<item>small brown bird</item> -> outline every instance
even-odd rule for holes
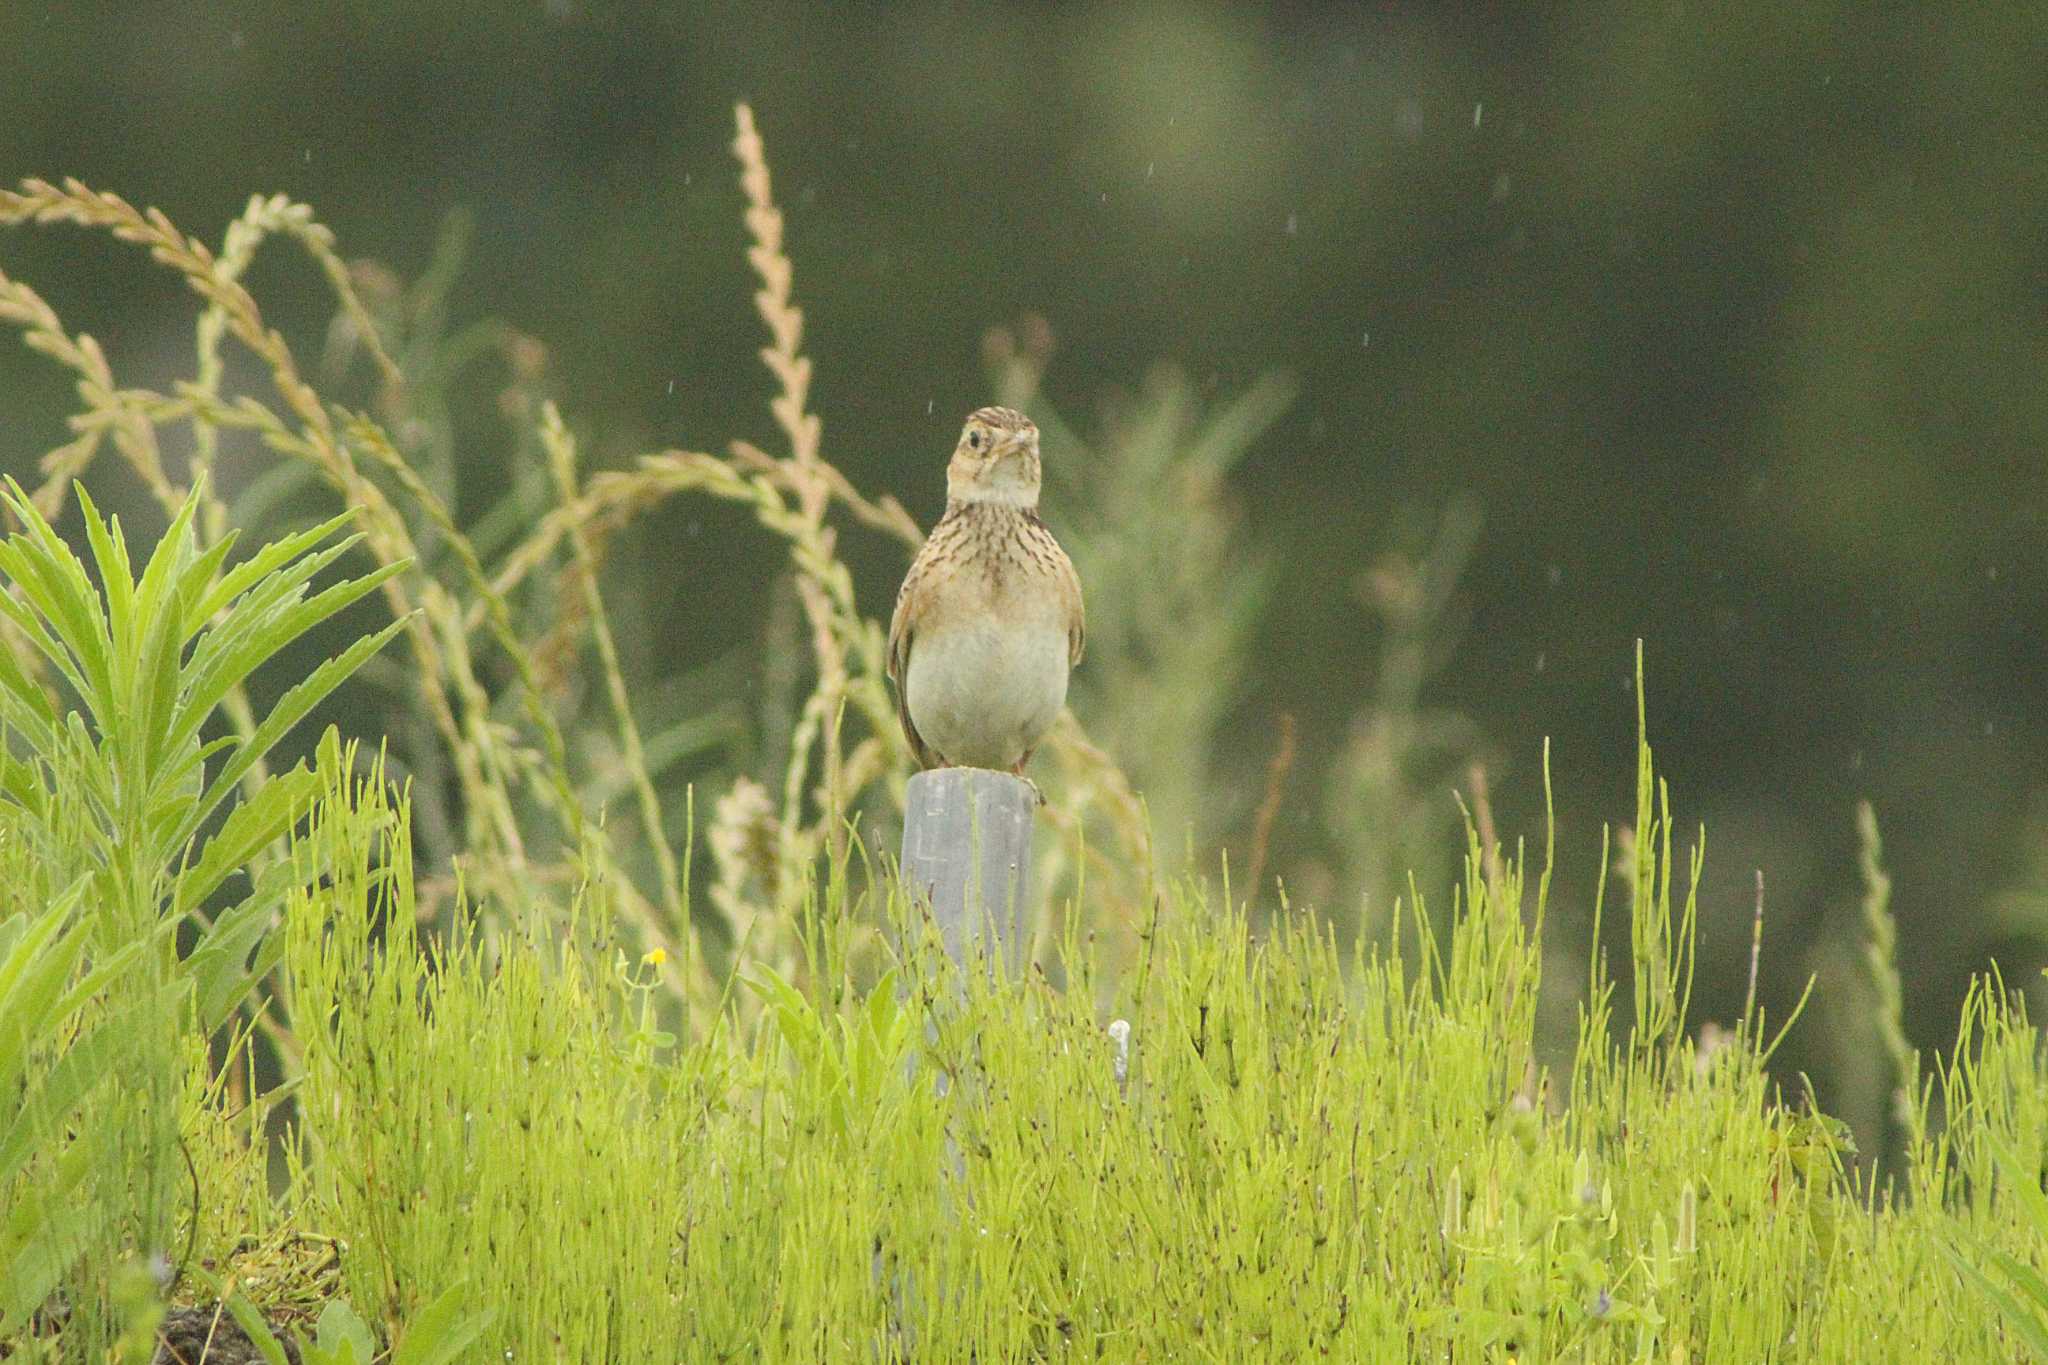
[[[1041,476],[1038,430],[1028,418],[1011,409],[989,406],[970,415],[948,466],[948,505],[909,569],[898,596],[890,629],[887,671],[896,686],[898,716],[919,767],[967,766],[1021,773],[1031,754],[1064,706],[1069,670],[1083,654],[1084,616],[1080,585],[1070,560],[1036,512]]]

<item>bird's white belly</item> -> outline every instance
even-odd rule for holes
[[[923,634],[916,639],[908,661],[905,698],[911,719],[926,745],[950,765],[1008,770],[1039,741],[1064,706],[1069,666],[1069,644],[1065,630],[1054,625],[998,625],[978,622]]]

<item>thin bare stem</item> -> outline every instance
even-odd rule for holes
[[[659,799],[646,764],[640,732],[634,717],[615,642],[599,588],[597,561],[583,527],[572,524],[569,534],[586,612],[618,726],[624,760],[636,791],[644,830],[655,856],[664,909],[673,931],[691,946],[681,972],[685,976],[698,959],[694,933],[683,896],[676,857],[667,835]],[[553,402],[543,404],[541,433],[562,504],[573,502],[577,492],[576,445]]]
[[[1265,792],[1256,814],[1251,844],[1247,884],[1256,898],[1268,858],[1270,838],[1283,800],[1286,780],[1296,757],[1296,728],[1293,712],[1282,712],[1279,717],[1279,735],[1274,754],[1267,767]]]
[[[1746,1027],[1752,1019],[1755,1007],[1764,916],[1764,874],[1759,867],[1755,872],[1755,896],[1746,995],[1741,1019]]]

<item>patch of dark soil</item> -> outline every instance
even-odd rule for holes
[[[159,1347],[150,1365],[267,1365],[267,1358],[230,1314],[214,1307],[171,1308],[159,1329]],[[285,1357],[293,1365],[302,1365],[297,1346],[280,1326],[273,1325],[273,1333],[283,1346]]]

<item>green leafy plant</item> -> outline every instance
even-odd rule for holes
[[[496,1314],[494,1309],[466,1312],[466,1287],[457,1283],[428,1305],[406,1326],[390,1355],[381,1357],[385,1365],[448,1365],[472,1345]],[[344,1300],[331,1300],[320,1314],[312,1340],[297,1337],[302,1365],[371,1365],[381,1359],[371,1330]],[[234,1295],[227,1301],[239,1324],[264,1353],[280,1365],[286,1360],[281,1345],[246,1296]]]
[[[281,837],[312,800],[315,779],[303,766],[269,780],[211,824],[266,752],[396,632],[397,623],[357,640],[289,688],[251,733],[205,738],[204,729],[230,691],[286,646],[372,591],[402,566],[389,566],[311,592],[312,579],[348,551],[358,537],[334,538],[349,514],[271,544],[231,568],[225,564],[236,540],[231,533],[201,552],[191,527],[199,502],[189,498],[136,578],[118,522],[103,519],[82,486],[77,490],[98,583],[12,480],[0,500],[25,529],[0,544],[0,611],[39,664],[55,674],[76,705],[62,710],[58,689],[40,684],[18,651],[0,652],[0,723],[25,743],[27,755],[0,757],[0,794],[48,866],[88,877],[103,950],[154,937],[167,957],[174,947],[154,922],[191,914]],[[211,921],[186,961],[202,1028],[216,1028],[275,954],[250,962],[283,888],[275,878],[261,880]]]
[[[853,1136],[856,1126],[890,1123],[905,1085],[905,1071],[917,1033],[918,1015],[897,999],[897,973],[888,972],[870,988],[857,1011],[835,1014],[822,1011],[802,992],[770,968],[758,967],[748,984],[767,1004],[783,1041],[793,1056],[804,1110],[821,1114],[831,1130],[843,1137]]]
[[[277,844],[310,806],[317,782],[304,765],[243,788],[268,750],[392,636],[395,625],[357,640],[294,684],[245,732],[207,733],[226,696],[279,651],[375,589],[394,569],[313,585],[354,543],[336,537],[347,517],[280,540],[231,565],[232,535],[201,551],[192,528],[200,497],[188,498],[138,574],[120,529],[79,489],[91,567],[68,547],[19,485],[9,482],[0,501],[22,529],[0,543],[0,616],[8,632],[0,666],[0,864],[0,1093],[22,1100],[0,1128],[0,1192],[8,1195],[0,1239],[0,1336],[22,1324],[82,1256],[96,1264],[78,1295],[87,1338],[112,1328],[99,1299],[124,1248],[162,1255],[170,1241],[182,1090],[190,1052],[228,1021],[280,957],[282,940],[271,934],[286,887],[318,871],[274,855]],[[76,1122],[88,1099],[123,1122]]]
[[[90,1230],[88,1211],[75,1198],[104,1146],[87,1133],[57,1153],[43,1148],[49,1134],[64,1132],[107,1079],[110,1052],[125,1045],[119,1033],[102,1024],[74,1027],[74,1019],[111,983],[124,976],[142,949],[138,942],[108,955],[86,970],[87,927],[78,915],[82,879],[34,915],[20,911],[0,924],[0,1096],[22,1097],[9,1118],[0,1121],[0,1190],[14,1194],[0,1225],[0,1339],[19,1327],[48,1296]],[[69,1040],[59,1059],[31,1081],[31,1066],[65,1039]],[[30,1184],[21,1178],[33,1161],[42,1179]]]

